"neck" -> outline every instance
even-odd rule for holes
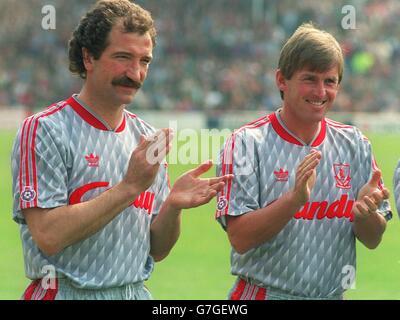
[[[304,142],[309,145],[315,137],[317,133],[320,129],[321,123],[320,121],[316,122],[307,122],[301,121],[293,116],[282,108],[279,114],[281,119],[289,130]]]
[[[90,94],[89,90],[84,86],[78,96],[79,101],[80,100],[88,106],[106,122],[112,129],[116,129],[118,125],[120,125],[123,113],[124,105],[117,106],[112,104],[108,102],[106,98],[101,95],[96,95]]]

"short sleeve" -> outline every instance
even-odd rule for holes
[[[256,210],[260,208],[259,197],[259,180],[258,159],[255,141],[251,135],[246,136],[245,132],[242,131],[238,133],[234,133],[229,137],[220,153],[217,163],[216,175],[221,176],[227,174],[233,174],[234,178],[226,184],[224,188],[217,196],[216,218],[225,229],[226,227],[226,215],[237,216]]]
[[[400,161],[399,161],[395,169],[393,179],[393,185],[395,201],[397,211],[400,217]]]
[[[152,212],[153,217],[154,216],[158,215],[159,212],[170,191],[170,182],[168,174],[168,164],[165,162],[160,165],[160,169],[157,177],[155,182],[156,186],[156,190],[154,204]]]
[[[52,208],[68,204],[67,179],[66,156],[67,149],[62,142],[61,128],[54,126],[51,121],[45,121],[37,115],[26,119],[17,134],[14,144],[12,154],[13,196],[13,219],[19,223],[25,223],[21,209],[37,207],[44,208]]]
[[[379,168],[372,151],[372,147],[370,142],[367,137],[364,136],[361,132],[357,130],[360,138],[360,161],[359,159],[360,168],[363,168],[362,173],[361,185],[358,187],[360,188],[370,180],[374,171],[378,170]],[[389,200],[384,200],[378,209],[378,211],[388,222],[392,217],[392,213]],[[381,189],[384,187],[383,177],[379,183],[378,188]]]

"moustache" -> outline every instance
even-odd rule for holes
[[[123,77],[112,80],[112,85],[117,85],[129,87],[137,89],[140,89],[142,85],[141,83],[133,80],[125,76]]]

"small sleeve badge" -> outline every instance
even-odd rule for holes
[[[227,201],[225,197],[224,196],[220,196],[222,197],[219,197],[217,207],[219,211],[220,209],[220,211],[226,208],[227,205]]]
[[[20,196],[21,200],[25,202],[29,202],[33,201],[36,197],[36,193],[32,186],[25,186],[22,191]]]

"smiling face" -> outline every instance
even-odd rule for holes
[[[150,33],[141,34],[129,32],[124,32],[121,26],[117,24],[112,29],[108,37],[108,46],[97,60],[86,51],[84,53],[84,61],[87,72],[86,86],[90,90],[91,94],[99,97],[110,106],[121,107],[119,106],[131,103],[136,93],[143,83],[147,75],[149,65],[152,59],[152,52],[153,46]]]
[[[286,79],[279,69],[276,74],[276,80],[279,90],[283,92],[284,97],[283,106],[283,116],[288,126],[292,125],[305,126],[309,125],[314,126],[320,122],[331,108],[336,97],[339,87],[339,81],[338,68],[335,66],[324,72],[311,71],[307,68],[296,71],[290,79]]]

